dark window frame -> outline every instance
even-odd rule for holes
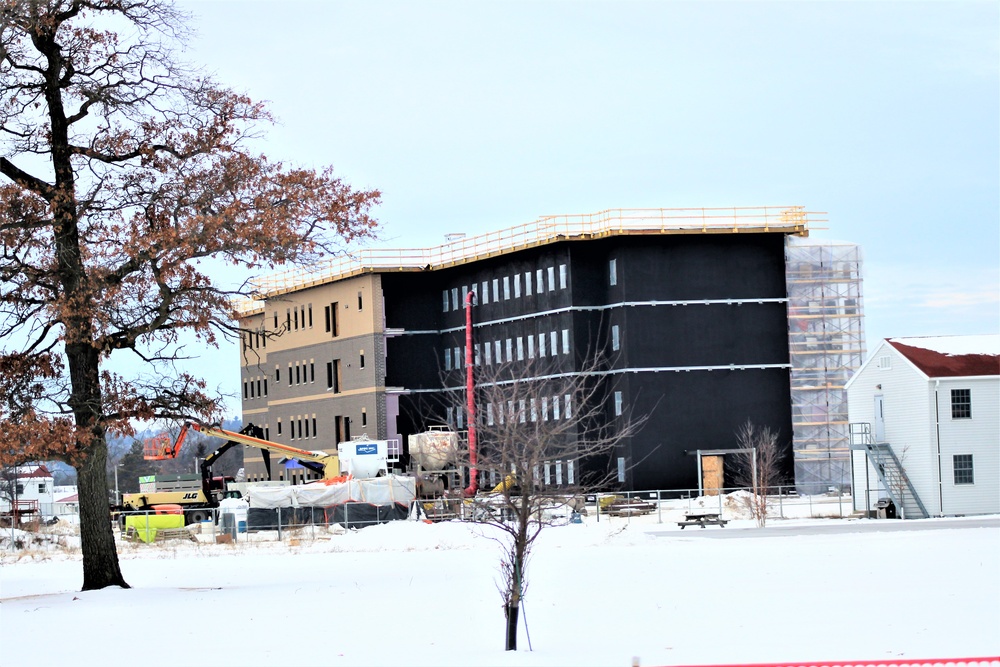
[[[955,485],[975,485],[974,464],[974,459],[972,454],[955,454],[953,457],[953,479]]]
[[[971,398],[971,389],[965,388],[963,389],[951,389],[951,407],[952,419],[972,419]]]

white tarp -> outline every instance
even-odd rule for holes
[[[415,478],[408,476],[391,475],[370,479],[354,479],[330,485],[320,482],[297,486],[275,487],[261,487],[248,489],[250,508],[305,507],[328,507],[349,502],[363,502],[375,505],[386,505],[394,503],[402,503],[407,504],[415,498]]]

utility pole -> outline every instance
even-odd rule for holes
[[[121,502],[121,497],[119,493],[118,476],[118,469],[124,464],[116,462],[114,466],[115,490],[115,504],[120,506]]]

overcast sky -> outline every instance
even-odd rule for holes
[[[889,3],[835,2],[385,2],[353,2],[188,2],[198,34],[185,55],[229,85],[269,103],[282,124],[270,132],[263,148],[272,159],[318,168],[330,164],[355,186],[382,190],[383,247],[422,247],[440,244],[447,232],[481,233],[533,221],[541,215],[594,212],[610,208],[796,205],[827,214],[828,222],[812,236],[859,243],[864,248],[866,325],[869,351],[884,337],[1000,332],[1000,4],[995,2]]]

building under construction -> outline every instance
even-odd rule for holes
[[[842,483],[840,425],[843,399],[835,395],[862,354],[859,262],[850,265],[852,280],[840,281],[848,261],[824,246],[797,245],[817,218],[800,207],[611,210],[593,214],[544,217],[533,223],[473,237],[454,235],[441,246],[407,250],[373,249],[333,259],[308,271],[293,271],[260,280],[259,299],[241,305],[244,334],[241,356],[244,420],[265,428],[266,438],[311,450],[336,451],[336,444],[360,435],[406,444],[406,437],[436,424],[464,427],[461,401],[450,400],[464,390],[467,296],[472,293],[474,365],[507,364],[530,375],[531,361],[544,358],[553,378],[587,372],[601,383],[605,423],[612,425],[624,413],[649,416],[640,432],[622,442],[615,455],[621,489],[699,488],[697,450],[733,448],[736,428],[748,420],[777,431],[781,442],[794,444],[794,475],[799,484],[828,486]],[[538,419],[567,417],[554,406],[564,398],[554,389],[549,401],[540,403]],[[265,472],[258,453],[245,452],[248,479],[261,479]],[[574,462],[553,462],[552,479],[572,484]],[[308,472],[290,467],[282,476],[295,481],[308,479]],[[793,476],[793,456],[788,456],[786,478]]]
[[[791,373],[791,399],[795,480],[800,493],[826,492],[832,485],[839,490],[850,486],[850,441],[846,383],[865,361],[862,291],[862,259],[860,247],[851,243],[817,241],[808,238],[788,237],[786,255]]]

